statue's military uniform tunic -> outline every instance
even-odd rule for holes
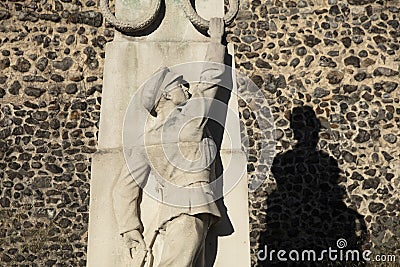
[[[129,172],[126,167],[122,172],[113,192],[114,208],[120,234],[134,230],[144,231],[140,221],[138,202],[140,197],[140,185],[145,184],[151,170],[156,177],[163,203],[160,208],[158,225],[161,229],[167,222],[184,214],[192,215],[205,214],[211,214],[211,222],[215,221],[221,216],[213,197],[213,191],[209,185],[214,178],[213,164],[216,148],[206,127],[207,119],[212,103],[220,84],[225,70],[224,63],[225,47],[218,43],[210,43],[207,52],[205,60],[206,62],[202,71],[199,84],[191,85],[192,97],[185,103],[172,110],[169,117],[162,121],[158,118],[149,115],[146,123],[143,146],[132,147],[127,149],[127,163],[129,167]],[[157,90],[162,90],[168,81],[164,80]],[[145,94],[143,101],[147,101]]]

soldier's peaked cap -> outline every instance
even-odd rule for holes
[[[148,80],[146,82],[143,87],[142,92],[142,103],[145,108],[150,112],[155,108],[161,98],[162,94],[171,90],[175,88],[177,82],[182,80],[183,76],[171,71],[168,67],[162,67]]]

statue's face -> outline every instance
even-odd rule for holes
[[[176,87],[168,92],[169,99],[176,105],[179,105],[185,102],[190,98],[190,94],[188,88],[183,85],[182,83],[178,83]]]

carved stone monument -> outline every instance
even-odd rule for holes
[[[194,153],[199,147],[188,149],[163,145],[162,151],[153,148],[151,133],[157,123],[151,119],[158,117],[151,113],[156,112],[175,121],[176,116],[169,114],[168,103],[173,102],[179,112],[189,106],[190,95],[197,93],[192,81],[201,81],[201,75],[206,68],[204,63],[192,63],[204,60],[210,40],[205,34],[210,25],[209,21],[201,18],[223,17],[223,1],[216,0],[197,3],[195,12],[189,1],[140,1],[116,0],[116,17],[109,11],[107,1],[100,1],[106,18],[118,28],[114,41],[107,44],[99,138],[99,150],[93,158],[89,230],[88,266],[144,266],[184,266],[180,262],[167,263],[164,253],[179,253],[183,244],[187,243],[194,230],[184,230],[174,244],[159,232],[168,231],[168,223],[178,218],[184,218],[183,225],[188,226],[186,219],[194,218],[210,229],[204,231],[205,243],[192,250],[197,258],[197,266],[250,266],[249,234],[247,201],[246,160],[241,148],[239,123],[234,72],[227,68],[224,73],[225,93],[216,94],[219,102],[225,104],[225,108],[213,108],[221,114],[210,115],[217,123],[210,122],[207,132],[201,132],[199,140],[206,143],[198,154]],[[126,179],[125,184],[133,182],[136,187],[143,189],[130,199],[131,191],[117,190],[125,182],[120,180],[124,172],[129,176],[142,177],[133,173],[138,164],[138,150],[134,143],[140,140],[134,136],[132,123],[143,126],[145,152],[150,168],[146,170],[146,182],[141,185],[141,180]],[[190,187],[189,191],[174,191],[169,196],[166,190],[154,190],[160,187],[158,176],[178,176],[175,170],[184,170],[184,178],[215,176],[216,196],[206,200],[204,190],[213,190],[208,184],[177,184],[184,188]],[[195,162],[197,156],[207,158],[204,162],[208,174],[202,176],[190,174],[186,166],[182,167],[185,161]],[[229,11],[225,16],[225,22],[232,21],[237,11],[237,2],[232,0]],[[199,117],[200,106],[195,102],[195,113],[180,126],[203,120]],[[179,135],[161,132],[164,145],[169,136],[180,139]],[[137,220],[137,226],[120,227],[124,217],[132,224]],[[184,160],[170,160],[177,150],[184,155]],[[119,197],[132,203],[123,208]],[[208,134],[214,136],[214,142],[203,136]],[[169,214],[164,221],[160,218],[165,212]],[[181,86],[185,83],[190,83],[190,89]],[[233,60],[225,60],[234,68]],[[137,210],[129,212],[137,202]],[[231,56],[233,47],[227,46]],[[216,86],[215,82],[211,80],[208,84]],[[195,266],[192,260],[187,266]],[[181,202],[191,202],[189,206]],[[180,214],[195,215],[187,217]],[[174,101],[182,97],[183,101]],[[146,119],[141,123],[141,116]]]

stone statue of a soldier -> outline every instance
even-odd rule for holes
[[[150,244],[145,244],[140,214],[139,206],[141,191],[148,178],[150,171],[157,177],[158,187],[162,196],[160,210],[158,216],[156,238],[162,238],[164,244],[158,266],[204,266],[204,245],[209,227],[218,220],[221,215],[213,198],[213,193],[209,186],[214,176],[213,169],[214,157],[216,153],[215,145],[211,140],[211,136],[206,127],[208,114],[225,70],[224,62],[225,48],[221,43],[224,32],[224,20],[219,18],[211,18],[209,30],[210,40],[203,69],[198,83],[190,85],[190,90],[186,86],[182,75],[173,72],[165,67],[158,71],[144,86],[141,97],[142,105],[148,114],[144,129],[142,145],[131,148],[126,158],[129,168],[124,167],[113,191],[113,203],[119,231],[128,249],[133,261],[142,252],[147,250]]]

